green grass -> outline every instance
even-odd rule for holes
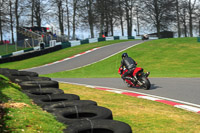
[[[132,129],[133,133],[135,132],[142,133],[156,132],[167,133],[189,133],[187,132],[194,133],[198,133],[200,130],[200,115],[196,113],[191,112],[176,108],[165,104],[152,101],[133,97],[114,93],[95,89],[86,87],[68,84],[60,84],[60,88],[64,90],[65,93],[70,93],[79,95],[81,100],[92,100],[97,102],[99,106],[102,106],[108,108],[112,111],[113,115],[113,119],[124,122],[130,125]]]
[[[80,96],[81,100],[93,100],[97,102],[99,106],[107,107],[113,112],[114,120],[122,121],[128,124],[132,127],[133,132],[177,132],[200,132],[200,115],[196,113],[190,112],[160,103],[119,94],[97,90],[85,87],[66,84],[60,84],[60,88],[64,90],[67,93],[72,93]],[[151,77],[200,77],[200,64],[199,60],[200,58],[199,54],[200,46],[198,42],[196,42],[196,38],[182,38],[178,39],[166,39],[150,41],[132,48],[125,51],[138,62],[138,65],[151,72]],[[20,91],[19,87],[6,81],[0,81],[0,100],[9,105],[13,103],[25,103],[27,106],[20,108],[5,108],[6,114],[4,118],[0,120],[0,131],[17,132],[61,132],[65,127],[64,125],[56,121],[53,116],[43,111],[37,106],[33,104],[29,98]],[[50,77],[119,77],[117,72],[121,59],[121,53],[117,55],[105,60],[86,67],[71,71],[45,75]],[[51,54],[53,59],[47,59],[47,62],[68,57],[95,47],[99,47],[99,44],[89,45],[89,44],[78,46],[63,50]],[[48,56],[38,57],[36,59],[30,59],[24,62],[18,62],[2,64],[0,67],[15,68],[20,69],[29,67],[34,65],[43,64]],[[37,64],[33,60],[41,62]],[[62,55],[66,53],[65,57]]]
[[[0,55],[2,55],[11,54],[11,53],[16,51],[15,46],[16,45],[0,45]],[[27,49],[28,48],[18,47],[17,48],[18,51],[21,50]]]
[[[28,133],[39,132],[48,132],[48,133],[52,132],[56,133],[58,132],[62,133],[62,130],[66,128],[63,124],[58,122],[52,115],[44,111],[39,107],[32,103],[32,101],[25,94],[21,92],[19,86],[16,85],[5,80],[0,80],[0,87],[1,85],[0,92],[0,101],[4,103],[0,105],[4,107],[5,116],[0,121],[0,132],[10,132],[19,133],[24,132]],[[11,105],[15,105],[17,107],[11,107]]]
[[[151,72],[150,77],[200,77],[200,56],[199,52],[200,50],[200,46],[196,39],[196,38],[175,38],[171,39],[164,39],[149,41],[131,48],[125,51],[128,55],[137,61],[139,67],[143,67],[146,70]],[[47,74],[46,76],[50,77],[54,77],[67,78],[67,77],[74,78],[86,78],[109,77],[119,77],[119,74],[117,73],[121,60],[121,53],[112,57],[100,62],[84,67],[70,71],[59,72],[57,73]]]
[[[129,41],[134,41],[132,40],[114,40],[110,41],[106,41],[94,43],[86,44],[78,46],[68,48],[64,49],[54,52],[37,57],[20,61],[7,63],[1,64],[0,63],[0,68],[20,69],[23,69],[35,67],[50,63],[75,55],[86,51],[97,47],[100,47],[113,44],[116,43],[124,42]]]

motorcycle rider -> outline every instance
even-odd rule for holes
[[[125,79],[133,81],[134,85],[136,80],[136,79],[134,76],[132,79],[132,76],[130,78],[129,76],[132,75],[133,71],[135,70],[137,63],[130,57],[129,57],[127,53],[123,53],[122,55],[122,59],[120,68],[121,72],[120,70],[120,76],[122,74],[124,66],[128,71],[124,73],[121,77],[124,81]]]

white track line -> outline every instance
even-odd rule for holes
[[[163,103],[179,108],[189,111],[195,112],[200,114],[200,105],[195,104],[191,103],[178,100],[162,97],[148,94],[132,91],[125,90],[114,88],[100,86],[96,86],[84,84],[74,83],[70,82],[58,81],[61,83],[66,83],[70,84],[79,85],[91,88],[99,89],[102,90],[116,93],[121,94],[132,96],[139,98],[141,98],[149,100]]]

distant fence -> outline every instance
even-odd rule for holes
[[[96,38],[87,39],[83,40],[71,41],[60,42],[56,42],[56,40],[52,40],[48,43],[50,44],[43,44],[39,46],[24,50],[17,51],[10,54],[0,56],[0,63],[3,63],[16,61],[23,60],[29,58],[30,58],[52,52],[62,49],[70,47],[72,47],[85,44],[99,42],[103,41],[116,40],[122,40],[135,39],[135,37],[133,36],[129,37],[125,36],[114,36],[114,37]],[[45,46],[42,46],[43,45]]]
[[[200,37],[197,37],[197,41],[200,42]]]

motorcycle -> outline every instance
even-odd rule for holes
[[[151,85],[150,81],[149,81],[148,77],[150,73],[151,72],[147,72],[145,73],[143,69],[144,68],[139,67],[136,67],[131,76],[128,76],[134,79],[134,81],[126,79],[125,82],[126,82],[128,87],[139,87],[143,88],[147,90],[150,89]],[[125,72],[129,71],[125,68],[124,69],[120,67],[118,71],[118,73],[122,76]],[[121,74],[121,70],[123,69],[123,71]]]
[[[144,40],[148,40],[149,38],[149,36],[147,35],[143,35],[142,38],[143,42]]]

